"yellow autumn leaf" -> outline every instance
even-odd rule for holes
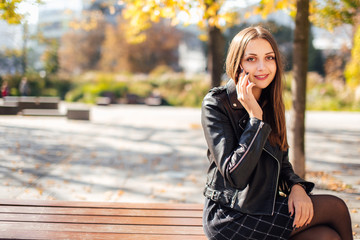
[[[36,190],[38,191],[39,195],[42,195],[43,193],[43,189],[39,187],[37,187]]]
[[[216,16],[218,11],[220,8],[219,4],[215,2],[216,3],[211,4],[210,8],[209,6],[206,12],[206,14],[208,14],[210,16]]]
[[[196,123],[191,123],[190,126],[191,129],[200,129],[201,127],[201,125]]]
[[[198,38],[203,41],[206,42],[208,40],[208,36],[205,34],[200,34]]]

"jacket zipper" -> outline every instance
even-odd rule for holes
[[[265,122],[260,122],[260,124],[250,144],[246,151],[243,155],[241,159],[239,160],[237,164],[233,166],[230,170],[230,173],[232,173],[235,168],[239,165],[248,152],[252,145],[260,130],[263,127],[264,123]]]
[[[274,214],[275,202],[277,189],[278,187],[278,183],[280,171],[280,165],[276,157],[273,156],[269,151],[264,148],[262,149],[265,151],[275,159],[277,163],[278,167],[278,171],[276,181],[276,186],[274,195],[273,204],[272,211],[272,215]]]

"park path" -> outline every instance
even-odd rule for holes
[[[73,121],[57,117],[0,116],[0,174],[2,181],[0,185],[0,198],[25,199],[46,199],[92,201],[151,202],[182,202],[203,203],[202,190],[204,186],[207,165],[206,154],[206,147],[200,124],[200,110],[191,108],[159,107],[152,107],[141,105],[116,105],[107,107],[95,106],[91,107],[91,121]],[[336,112],[306,112],[306,140],[307,178],[317,183],[314,193],[334,194],[344,199],[349,206],[353,222],[353,228],[360,236],[360,113]],[[66,104],[62,102],[60,110],[64,111]]]

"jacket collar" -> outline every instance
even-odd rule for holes
[[[230,105],[233,109],[243,109],[243,107],[239,101],[238,102],[237,95],[235,81],[231,79],[227,82],[226,87],[226,89]]]

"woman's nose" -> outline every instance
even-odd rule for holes
[[[259,70],[263,70],[265,66],[265,65],[264,61],[258,61],[257,68]]]

